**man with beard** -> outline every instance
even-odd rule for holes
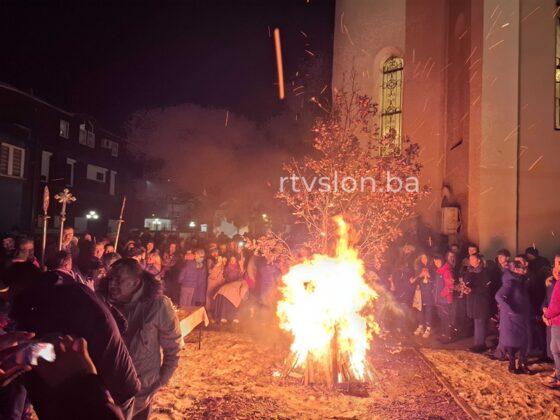
[[[149,273],[143,270],[139,263],[130,257],[114,262],[106,278],[101,281],[99,290],[100,294],[122,312],[128,322],[128,327],[125,339],[134,364],[141,381],[141,390],[136,396],[134,406],[134,420],[148,419],[153,397],[160,387],[166,384],[170,379],[178,365],[181,342],[181,333],[178,319],[170,299],[163,295],[162,283],[158,281]]]

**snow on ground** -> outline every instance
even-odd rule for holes
[[[380,348],[372,353],[372,361],[378,377],[377,383],[371,386],[370,396],[363,398],[327,390],[320,386],[304,388],[300,378],[277,378],[272,373],[283,371],[287,350],[287,342],[280,340],[264,340],[266,334],[254,335],[217,331],[204,331],[201,351],[195,343],[188,343],[182,351],[179,367],[169,385],[157,394],[154,404],[154,419],[172,419],[225,418],[232,419],[265,418],[397,418],[401,419],[418,418],[466,418],[464,413],[440,384],[422,361],[412,352],[400,351],[396,353]]]
[[[532,365],[531,369],[535,371],[535,375],[514,375],[507,370],[508,363],[488,359],[485,355],[475,354],[466,351],[423,349],[423,353],[451,383],[460,396],[483,418],[489,419],[508,418],[512,419],[539,418],[560,418],[560,392],[550,390],[542,384],[550,381],[549,375],[552,371],[552,365]]]

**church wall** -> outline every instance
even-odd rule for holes
[[[447,13],[448,29],[446,36],[447,47],[446,82],[446,136],[444,144],[444,183],[449,187],[451,194],[451,204],[460,206],[461,212],[461,226],[460,235],[461,239],[478,240],[478,235],[475,226],[471,221],[471,213],[468,207],[474,205],[471,201],[472,190],[478,188],[477,184],[473,182],[471,169],[472,163],[471,149],[476,140],[471,138],[471,126],[475,126],[470,107],[480,101],[480,91],[472,91],[471,82],[479,76],[481,64],[481,50],[474,26],[479,15],[472,16],[473,10],[472,0],[455,0],[447,2],[449,8]]]
[[[378,103],[380,99],[381,69],[382,63],[393,54],[402,55],[404,51],[405,35],[405,10],[406,0],[340,0],[336,2],[334,43],[333,56],[333,77],[332,84],[333,88],[341,88],[345,74],[349,75],[353,68],[357,71],[357,82],[363,93],[370,94]]]
[[[551,257],[560,249],[560,132],[554,128],[555,114],[554,106],[555,48],[555,24],[554,13],[557,7],[554,0],[522,0],[521,4],[520,51],[520,144],[519,173],[519,251],[535,243],[542,253]]]
[[[447,0],[435,0],[428,2],[408,0],[406,6],[406,40],[405,55],[403,121],[403,133],[421,146],[420,158],[423,165],[421,182],[431,188],[431,194],[418,204],[418,210],[424,223],[439,232],[441,213],[441,194],[445,164],[446,114],[446,103],[445,86],[447,74],[446,46],[447,22]]]
[[[480,42],[478,50],[482,52],[481,66],[476,70],[480,77],[482,90],[480,97],[471,97],[471,106],[474,101],[480,100],[480,125],[473,120],[472,128],[480,127],[481,136],[478,142],[475,133],[470,137],[469,153],[470,157],[468,194],[469,198],[468,213],[471,220],[468,229],[468,238],[479,243],[482,252],[486,255],[493,255],[499,248],[506,247],[515,252],[516,244],[517,191],[517,169],[516,164],[518,113],[518,74],[519,0],[487,0],[483,2],[472,0],[472,22],[482,22]],[[471,85],[470,90],[475,91],[475,85]]]

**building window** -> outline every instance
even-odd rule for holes
[[[107,170],[108,169],[94,165],[87,164],[87,178],[94,181],[101,182],[105,183],[106,181]]]
[[[95,132],[94,134],[93,129],[91,126],[87,126],[86,123],[82,123],[84,124],[80,124],[79,139],[79,143],[83,145],[87,146],[91,148],[95,148]]]
[[[70,125],[68,121],[60,119],[59,130],[59,136],[67,139],[69,138]]]
[[[49,178],[50,168],[50,159],[52,155],[52,153],[47,151],[42,151],[41,170],[41,180],[45,182],[48,182]]]
[[[401,144],[402,126],[403,65],[403,59],[399,57],[391,57],[384,62],[382,72],[383,73],[381,91],[381,134],[383,137],[388,136],[392,136],[392,142],[381,150],[381,155],[390,155],[400,153]]]
[[[116,157],[118,157],[118,146],[119,146],[117,142],[104,138],[101,142],[101,147],[111,150],[111,156]]]
[[[146,218],[144,222],[144,227],[154,231],[167,231],[171,230],[171,220],[169,219],[150,218]]]
[[[116,178],[117,172],[112,170],[110,172],[110,177],[109,194],[113,196],[115,195],[115,188]]]
[[[555,129],[560,129],[560,18],[556,18],[556,57],[555,80]]]
[[[15,177],[19,178],[23,178],[24,173],[25,151],[24,149],[7,143],[1,143],[0,160],[0,174],[2,175]]]
[[[74,186],[75,168],[76,160],[69,158],[66,159],[67,164],[69,167],[69,182],[67,185],[67,186],[72,187]]]

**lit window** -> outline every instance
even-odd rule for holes
[[[59,136],[67,139],[69,138],[70,125],[68,121],[60,119],[59,130]]]
[[[94,165],[87,164],[87,177],[88,179],[96,181],[105,183],[106,181],[107,173],[108,169]]]
[[[85,145],[87,144],[87,133],[85,124],[80,124],[79,137],[79,142],[80,144]]]
[[[95,148],[95,135],[92,131],[88,131],[87,136],[87,146],[91,148]]]
[[[110,149],[111,151],[111,156],[116,157],[118,157],[118,143],[114,141],[105,138],[101,140],[101,145],[103,148]]]
[[[110,178],[109,183],[110,181],[109,190],[109,194],[113,196],[115,195],[115,185],[117,172],[112,170],[110,172]]]
[[[74,186],[74,184],[75,168],[76,160],[69,158],[68,157],[66,161],[69,168],[69,175],[68,179],[69,183],[66,185],[72,187]]]
[[[0,153],[0,174],[2,175],[23,178],[24,171],[25,153],[25,149],[6,143],[2,143]]]
[[[391,57],[384,62],[382,73],[383,73],[381,91],[381,136],[391,136],[393,140],[391,144],[386,146],[385,150],[381,150],[381,155],[399,154],[401,145],[402,117],[402,97],[403,91],[402,87],[403,81],[403,59],[399,57]]]
[[[52,153],[47,151],[42,151],[41,170],[41,180],[47,182],[49,181],[50,165],[50,159],[52,155]]]
[[[86,126],[86,123],[82,123],[84,124],[80,124],[79,139],[79,143],[83,145],[87,146],[91,148],[95,148],[95,135],[93,131],[93,128],[89,127]]]

